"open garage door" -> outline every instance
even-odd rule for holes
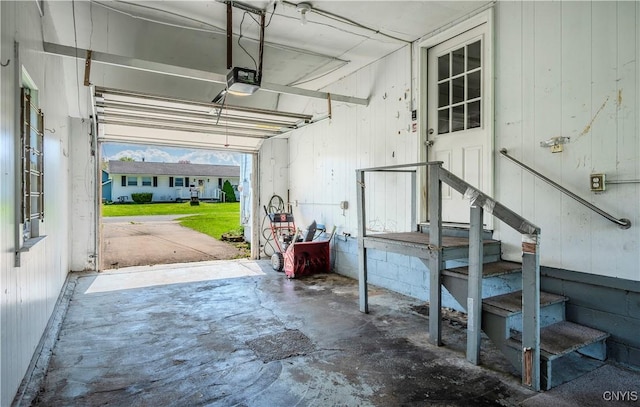
[[[132,143],[226,150],[248,153],[257,152],[263,140],[282,134],[310,123],[313,116],[260,109],[191,101],[120,90],[95,87],[93,94],[93,101],[98,127],[98,140],[102,142]]]

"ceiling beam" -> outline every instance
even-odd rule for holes
[[[91,57],[92,62],[166,75],[226,85],[226,74],[220,74],[184,67],[127,57],[91,50]],[[329,93],[264,82],[260,86],[260,91],[265,91],[328,100]],[[44,42],[44,52],[48,54],[79,59],[87,54],[87,50],[48,42]],[[330,93],[331,101],[367,106],[369,102],[368,98],[361,98]]]

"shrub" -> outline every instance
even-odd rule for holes
[[[132,200],[136,203],[140,204],[145,203],[150,203],[152,200],[153,193],[132,193],[131,196]]]
[[[226,180],[223,185],[222,189],[225,194],[226,200],[226,202],[236,202],[236,197],[232,186],[228,180]]]

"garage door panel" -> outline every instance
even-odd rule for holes
[[[95,88],[93,100],[98,121],[99,141],[108,142],[146,144],[216,149],[245,152],[257,152],[265,139],[277,136],[311,122],[312,116],[293,113],[177,99],[114,89]]]

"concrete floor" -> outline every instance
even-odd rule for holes
[[[428,344],[427,319],[418,312],[421,302],[382,289],[372,288],[370,296],[371,314],[358,313],[356,281],[334,274],[317,275],[297,280],[287,280],[283,274],[274,272],[266,261],[238,260],[132,268],[97,274],[80,274],[72,277],[66,294],[69,304],[58,332],[51,330],[52,352],[45,346],[42,360],[50,353],[50,365],[44,378],[30,382],[21,405],[46,406],[367,406],[559,406],[603,405],[603,391],[640,390],[640,375],[609,364],[586,377],[544,393],[534,393],[519,386],[519,377],[503,371],[511,369],[494,349],[483,344],[483,366],[473,366],[464,361],[465,332],[461,324],[451,320],[443,321],[445,347],[437,348]]]

